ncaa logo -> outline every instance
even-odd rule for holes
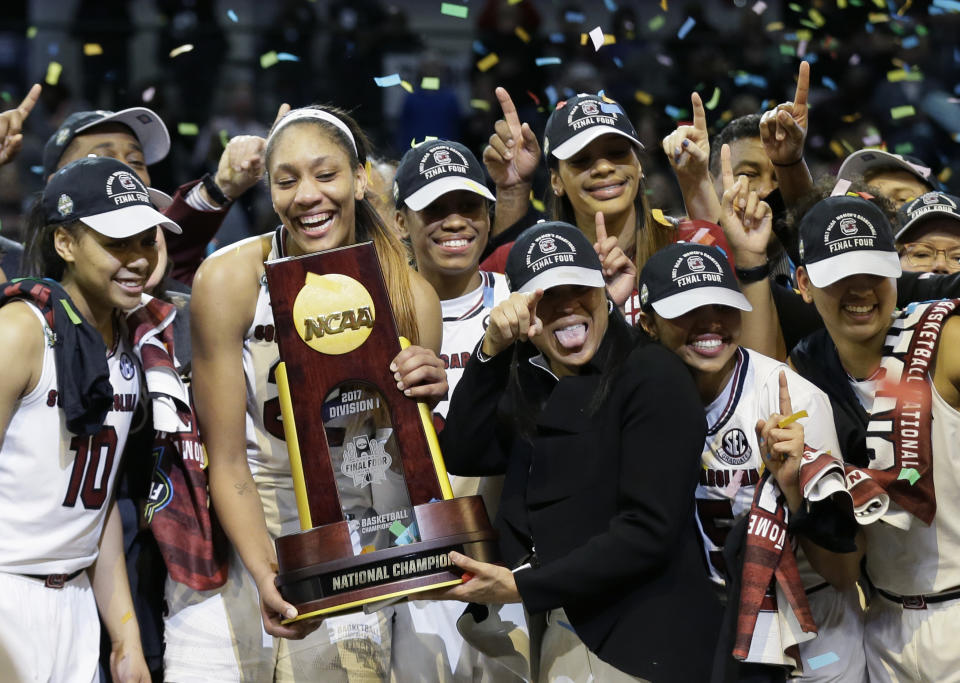
[[[742,465],[751,457],[751,450],[745,434],[740,428],[733,428],[726,431],[721,438],[721,448],[718,457],[728,464],[735,465]]]
[[[584,114],[588,116],[593,116],[599,114],[599,108],[596,102],[590,101],[583,102],[581,107]]]
[[[541,253],[545,254],[549,254],[556,251],[557,247],[555,242],[552,236],[544,236],[538,241],[538,245]]]
[[[62,146],[67,140],[70,136],[71,132],[71,128],[64,127],[59,130],[56,135],[55,142],[58,146]]]
[[[688,268],[692,271],[697,272],[703,271],[706,267],[701,256],[697,255],[692,255],[687,260],[687,264]]]
[[[70,196],[66,194],[62,194],[58,199],[57,209],[60,214],[65,217],[73,212],[74,206],[73,202]]]
[[[850,217],[840,220],[839,226],[841,233],[847,236],[855,235],[858,231],[856,220]]]
[[[924,204],[928,205],[935,204],[939,203],[939,195],[934,192],[924,193],[921,198]]]
[[[129,355],[125,352],[123,352],[120,357],[119,363],[119,367],[121,374],[124,379],[129,380],[133,378],[135,374],[135,367],[133,362]]]
[[[135,182],[129,174],[124,173],[119,175],[118,176],[118,181],[124,189],[132,191],[137,189],[137,186]]]
[[[449,164],[451,161],[451,157],[449,151],[444,149],[441,149],[434,152],[433,155],[434,161],[438,164]]]

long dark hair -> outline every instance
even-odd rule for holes
[[[587,415],[592,417],[603,409],[617,380],[622,376],[621,368],[629,355],[641,342],[650,339],[643,331],[629,324],[617,306],[609,304],[608,325],[601,347],[597,351],[595,365],[601,368],[598,385],[587,403]],[[536,421],[543,407],[543,397],[536,395],[535,399],[524,385],[519,372],[520,366],[539,352],[531,342],[514,344],[508,383],[506,388],[507,404],[501,402],[498,417],[514,434],[531,443],[536,432]]]
[[[63,224],[50,224],[46,222],[40,194],[38,194],[28,214],[26,227],[27,239],[23,256],[23,275],[29,277],[48,278],[59,281],[63,279],[67,264],[56,251],[54,244],[54,236],[58,228],[62,228],[76,235],[84,227],[78,222]]]
[[[399,330],[413,344],[418,344],[420,337],[417,324],[406,251],[396,235],[386,225],[371,201],[372,197],[369,191],[355,205],[355,233],[357,242],[373,241],[379,258]],[[371,144],[359,125],[345,111],[333,106],[316,104],[303,108],[324,111],[336,117],[348,127],[356,144],[356,148],[343,131],[332,123],[321,119],[306,118],[290,122],[289,126],[308,124],[319,126],[344,152],[350,160],[351,171],[356,172],[357,168],[365,167]],[[264,155],[265,163],[268,169],[277,137],[272,135],[283,119],[273,124]],[[269,188],[269,177],[267,172],[266,176]],[[291,110],[288,116],[298,110]]]

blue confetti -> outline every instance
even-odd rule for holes
[[[902,40],[901,44],[904,49],[911,49],[917,46],[920,40],[915,36],[908,36]]]
[[[682,116],[682,111],[678,108],[672,105],[667,105],[665,108],[665,113],[669,116],[674,119],[678,119]]]
[[[549,38],[550,42],[556,44],[561,44],[565,42],[565,34],[558,32],[549,34]]]
[[[38,175],[42,175],[45,168],[41,165],[30,166],[30,171],[35,174]]]
[[[944,10],[949,11],[960,12],[960,1],[956,0],[933,0],[933,6],[940,8]]]
[[[556,104],[559,99],[556,89],[553,85],[548,85],[544,91],[547,96],[550,107],[553,108]]]
[[[227,14],[228,18],[235,23],[239,22],[238,21],[238,17],[236,13],[233,9],[228,9]]]
[[[472,46],[474,51],[478,54],[486,54],[487,50],[481,41],[477,40],[474,40]]]
[[[837,90],[837,86],[835,82],[830,78],[825,75],[822,79],[823,85],[831,90]]]
[[[298,56],[289,53],[283,52],[279,52],[281,53],[277,53],[277,61],[289,61],[296,62],[300,61]]]
[[[567,11],[564,16],[566,22],[571,23],[581,23],[585,21],[585,16],[583,13],[572,11]]]
[[[944,10],[940,8],[932,6],[928,7],[928,9],[929,15],[940,15],[944,14]]]
[[[610,12],[614,12],[618,9],[616,3],[612,0],[604,0],[604,5],[605,3],[606,9]]]
[[[48,54],[51,56],[57,56],[59,52],[59,47],[58,43],[52,43],[48,45]]]
[[[734,81],[736,86],[751,85],[758,88],[765,89],[767,88],[767,81],[765,77],[758,75],[749,74],[745,72],[738,72],[735,76]]]
[[[811,64],[815,64],[818,60],[818,54],[814,53],[809,53],[804,56],[803,60]]]
[[[375,83],[380,87],[389,87],[393,86],[400,85],[401,81],[399,74],[395,73],[389,76],[379,77],[374,77]]]
[[[618,104],[614,103],[609,103],[603,102],[600,106],[601,111],[605,113],[611,113],[624,114],[623,110]]]
[[[808,659],[807,662],[811,670],[815,670],[839,661],[839,658],[837,654],[833,652],[830,652],[814,657]]]
[[[615,56],[611,59],[617,67],[622,69],[623,67],[623,63],[620,57]]]
[[[561,64],[561,59],[558,57],[542,57],[534,59],[537,66],[554,65]]]
[[[684,23],[679,30],[676,36],[681,40],[685,38],[690,31],[695,26],[696,22],[692,17],[688,17]]]
[[[868,22],[865,26],[865,29],[866,33],[870,34],[874,33],[875,28],[873,24]]]

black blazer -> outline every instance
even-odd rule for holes
[[[483,363],[474,352],[454,395],[440,441],[450,473],[477,476],[507,473],[497,523],[503,560],[512,568],[524,562],[534,549],[540,566],[515,573],[523,604],[534,614],[563,606],[578,636],[598,656],[623,671],[655,681],[707,681],[722,611],[709,583],[693,517],[694,497],[706,428],[704,412],[690,374],[676,355],[646,339],[622,362],[607,400],[595,415],[588,414],[588,406],[611,350],[609,331],[597,354],[581,375],[558,380],[530,360],[537,350],[529,343],[517,346],[519,381],[537,416],[532,442],[519,436],[506,419],[520,408],[507,389],[512,353],[510,349]]]

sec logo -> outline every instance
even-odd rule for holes
[[[134,363],[130,357],[125,351],[120,355],[119,366],[121,374],[124,379],[129,380],[133,378],[135,373],[135,368]]]
[[[751,449],[745,434],[740,428],[733,428],[726,431],[721,438],[721,448],[717,455],[722,460],[726,463],[732,465],[741,465],[748,461],[751,455]]]

